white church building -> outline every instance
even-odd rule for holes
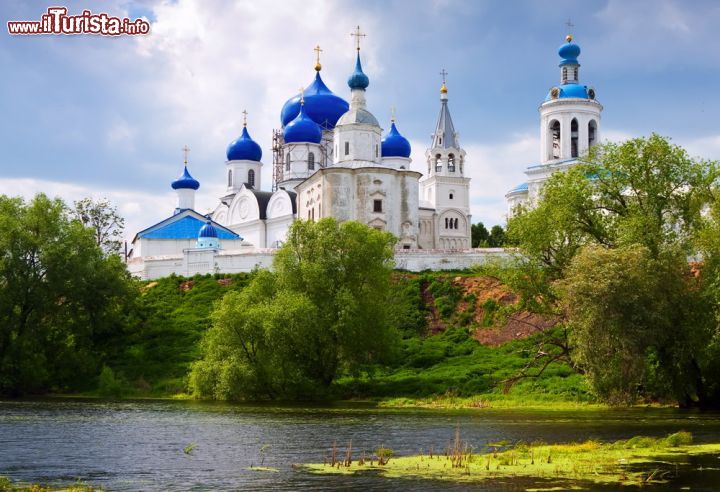
[[[129,271],[142,278],[156,278],[175,273],[180,275],[241,272],[272,265],[273,252],[283,244],[292,221],[333,217],[341,221],[355,220],[397,236],[396,267],[413,271],[467,268],[492,258],[510,256],[503,249],[471,249],[470,180],[465,174],[467,169],[466,154],[459,142],[448,107],[448,90],[444,80],[440,89],[440,110],[424,164],[412,166],[410,142],[400,134],[394,116],[386,134],[367,106],[365,94],[371,82],[363,71],[358,44],[355,68],[347,80],[350,91],[349,103],[329,89],[322,80],[319,55],[312,84],[284,103],[280,115],[282,129],[273,133],[271,189],[262,188],[263,149],[251,138],[245,119],[241,135],[227,147],[224,173],[228,188],[213,211],[205,217],[194,210],[194,196],[200,185],[188,172],[186,159],[183,174],[171,184],[179,196],[174,215],[136,234],[128,260]],[[509,217],[518,205],[533,206],[543,183],[553,172],[575,165],[579,156],[598,140],[602,107],[595,99],[595,89],[579,84],[579,47],[569,35],[560,49],[561,84],[552,88],[539,109],[541,126],[540,164],[526,168],[527,181],[505,194]]]

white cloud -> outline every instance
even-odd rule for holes
[[[163,113],[164,125],[155,136],[162,145],[180,147],[186,143],[192,148],[191,171],[202,183],[207,176],[222,181],[223,149],[241,133],[243,109],[248,111],[248,130],[263,149],[263,181],[271,183],[271,129],[279,127],[279,114],[282,103],[311,82],[314,76],[314,47],[319,44],[322,49],[323,79],[329,87],[341,95],[345,95],[344,78],[352,70],[354,53],[350,31],[359,23],[364,31],[374,33],[363,44],[363,61],[374,74],[380,71],[375,54],[382,45],[381,30],[373,27],[377,21],[369,14],[352,12],[340,3],[321,0],[275,0],[262,2],[240,1],[231,4],[219,1],[181,0],[177,2],[164,2],[152,8],[156,18],[150,35],[136,39],[136,52],[143,65],[153,66],[153,76],[138,82],[138,97],[144,97],[154,113]],[[205,171],[205,162],[212,163],[213,175]]]

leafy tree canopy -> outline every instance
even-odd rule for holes
[[[717,162],[690,158],[685,150],[654,134],[649,137],[633,139],[620,144],[608,143],[592,147],[588,155],[569,171],[554,173],[545,185],[536,207],[518,212],[508,225],[509,239],[518,244],[531,265],[544,265],[551,280],[558,280],[545,299],[556,302],[558,293],[568,322],[573,359],[588,375],[597,394],[610,401],[627,402],[639,396],[675,398],[683,404],[709,405],[720,402],[720,378],[717,369],[718,338],[715,319],[720,311],[720,289],[713,288],[720,264],[720,226],[716,195],[720,171]],[[688,260],[700,252],[705,264],[700,280],[695,281]]]
[[[391,308],[390,275],[392,271],[394,238],[388,233],[376,230],[356,222],[339,223],[330,217],[316,222],[295,221],[290,228],[286,242],[274,259],[274,272],[258,272],[248,287],[241,292],[227,294],[213,315],[213,324],[204,341],[204,358],[193,366],[191,386],[196,395],[225,399],[236,399],[261,396],[272,398],[286,397],[301,398],[326,389],[341,371],[356,372],[367,364],[381,362],[389,357],[397,343],[397,333]]]
[[[108,200],[102,199],[96,201],[90,198],[85,198],[74,203],[74,207],[71,212],[73,217],[80,221],[84,226],[94,231],[95,240],[97,245],[103,249],[106,253],[111,253],[120,254],[122,246],[122,237],[124,230],[124,219],[118,213],[116,207],[112,206]]]
[[[107,258],[96,242],[94,231],[71,219],[69,211],[62,201],[39,194],[29,202],[0,195],[0,393],[23,393],[58,388],[76,388],[91,381],[99,371],[107,342],[119,332],[135,289],[120,258],[114,255]]]

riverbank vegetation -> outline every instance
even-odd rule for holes
[[[559,480],[563,479],[590,483],[626,485],[646,485],[666,482],[674,473],[666,463],[694,455],[720,453],[720,444],[692,444],[692,435],[686,432],[680,432],[661,438],[638,436],[608,444],[591,440],[581,443],[558,444],[532,443],[517,443],[510,445],[506,442],[490,443],[477,447],[461,440],[458,430],[444,449],[434,449],[431,445],[421,454],[410,456],[397,456],[388,448],[371,451],[342,452],[334,447],[322,463],[301,465],[301,469],[318,474],[377,474],[389,478],[427,479],[469,483],[494,479],[526,477]]]

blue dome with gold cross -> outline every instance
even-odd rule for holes
[[[325,84],[320,76],[319,63],[314,81],[303,91],[304,97],[304,110],[305,114],[324,130],[330,130],[334,128],[339,118],[348,111],[349,105],[346,101],[332,92]],[[300,112],[300,94],[286,101],[281,111],[281,120],[283,127],[287,125],[297,117]]]

